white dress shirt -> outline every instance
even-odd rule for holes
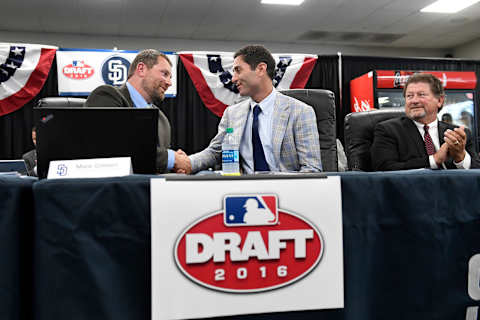
[[[431,137],[436,151],[440,150],[440,142],[438,128],[438,120],[436,120],[426,125],[429,127],[428,131]],[[470,155],[466,151],[465,157],[462,161],[458,163],[454,162],[454,165],[459,169],[470,169],[471,159]],[[423,140],[424,138],[425,132],[424,128],[425,124],[415,121],[413,121],[417,127]],[[434,159],[434,155],[430,155],[429,158],[430,167],[433,169],[438,169],[438,166]],[[442,162],[442,166],[445,170],[446,168]]]

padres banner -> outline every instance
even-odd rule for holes
[[[302,310],[344,308],[343,273],[343,252],[340,177],[305,179],[257,179],[216,181],[151,179],[152,320],[198,318]],[[185,194],[189,194],[189,201],[185,201]]]
[[[96,87],[106,84],[117,86],[123,85],[126,82],[129,66],[139,51],[95,49],[76,49],[62,48],[57,51],[57,56],[58,88],[60,96],[88,96]],[[175,53],[164,52],[168,57],[172,63],[172,85],[166,92],[165,97],[175,97],[177,90],[176,71],[177,73],[177,57]]]
[[[232,81],[232,70],[234,58],[232,52],[180,52],[178,53],[198,92],[204,104],[217,116],[221,117],[226,107],[239,102],[242,98],[239,94],[235,85]],[[278,90],[289,89],[304,88],[308,80],[318,58],[316,55],[298,54],[272,54],[275,60],[276,64],[275,74],[273,80],[274,85]]]

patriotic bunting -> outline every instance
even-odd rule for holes
[[[13,112],[21,108],[38,94],[42,88],[48,76],[55,54],[57,48],[50,46],[23,44],[16,44],[0,43],[0,116]]]
[[[239,94],[236,86],[232,82],[233,53],[229,52],[181,52],[178,53],[200,96],[204,104],[217,116],[221,117],[226,107],[236,103],[243,99]],[[317,59],[317,55],[293,54],[273,54],[276,64],[276,68],[273,83],[278,90],[300,88],[304,88],[312,71]]]

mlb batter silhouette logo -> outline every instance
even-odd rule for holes
[[[226,196],[224,199],[224,222],[226,226],[240,226],[263,225],[274,225],[278,223],[278,216],[277,195],[236,195],[234,196]]]

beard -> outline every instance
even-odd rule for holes
[[[155,105],[159,106],[162,102],[163,101],[165,96],[164,93],[163,93],[159,91],[160,87],[160,84],[157,84],[154,82],[144,80],[143,83],[143,88],[145,92],[149,95],[151,102]]]
[[[152,100],[152,103],[157,106],[158,106],[163,102],[164,98],[164,94],[162,94],[156,91],[154,91],[153,95],[150,95]]]
[[[426,116],[426,112],[425,109],[420,109],[416,108],[418,109],[412,109],[406,114],[408,118],[412,119],[417,121],[424,118]]]

